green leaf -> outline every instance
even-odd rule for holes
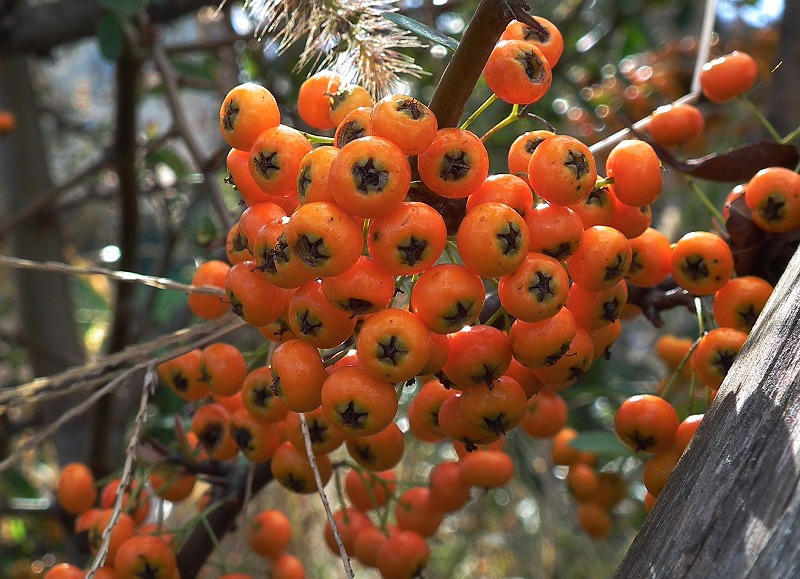
[[[570,441],[569,446],[580,450],[594,453],[600,455],[615,457],[630,456],[634,453],[630,448],[623,444],[614,433],[604,430],[583,431],[574,439]]]
[[[121,55],[125,47],[125,39],[124,32],[120,23],[114,15],[108,13],[101,16],[96,27],[96,35],[98,39],[100,50],[103,56],[107,59],[113,61],[117,61]]]
[[[2,495],[9,497],[31,499],[40,497],[37,491],[31,484],[18,470],[9,470],[4,472],[0,473],[0,489],[2,489]]]
[[[148,0],[101,0],[100,5],[107,10],[119,16],[130,16],[146,6],[148,4]]]
[[[459,43],[455,40],[411,18],[395,12],[385,12],[381,15],[386,19],[411,32],[419,36],[441,45],[451,51],[455,51],[458,47]]]

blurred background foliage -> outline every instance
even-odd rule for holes
[[[0,106],[18,113],[17,132],[0,136],[1,252],[21,256],[50,231],[48,259],[131,270],[188,282],[198,262],[223,255],[226,228],[242,208],[237,192],[225,183],[224,157],[227,151],[218,135],[217,115],[222,96],[236,83],[252,79],[267,86],[278,99],[285,123],[305,130],[293,103],[307,69],[293,74],[299,46],[279,54],[274,44],[253,38],[254,25],[238,2],[229,0],[219,12],[212,3],[160,24],[141,18],[147,0],[105,0],[91,36],[64,43],[54,40],[44,53],[5,50],[0,34]],[[609,538],[594,542],[579,529],[561,467],[551,467],[549,444],[514,431],[505,446],[515,459],[518,474],[509,486],[474,497],[467,509],[448,517],[434,539],[429,577],[609,577],[644,519],[641,462],[622,453],[612,436],[594,435],[601,468],[622,473],[629,485],[628,498],[614,510],[614,530]],[[593,143],[689,92],[704,4],[691,0],[541,0],[532,9],[561,29],[566,45],[549,94],[530,109],[559,130]],[[22,277],[0,268],[0,390],[87,359],[191,324],[182,293],[132,287],[121,310],[116,286],[101,276],[70,278],[63,292],[51,284],[51,300],[68,304],[73,323],[53,318],[47,306],[25,313],[34,301]],[[75,550],[70,518],[58,510],[52,491],[59,463],[85,459],[103,476],[119,468],[133,400],[123,392],[28,456],[15,468],[0,475],[0,577],[37,577],[58,559],[86,560]],[[617,403],[633,393],[653,391],[667,371],[652,354],[657,331],[641,318],[627,322],[610,360],[598,362],[579,384],[563,392],[570,405],[570,425],[581,431],[609,431]],[[720,0],[712,56],[743,48],[758,59],[760,77],[751,97],[756,106],[769,113],[769,92],[778,54],[783,3],[776,0]],[[324,519],[316,496],[299,498],[271,485],[255,499],[260,506],[285,509],[296,526],[292,552],[303,558],[311,577],[340,576],[339,562],[320,544]],[[764,137],[762,128],[740,103],[723,106],[702,102],[708,131],[680,152],[685,157],[699,156]],[[653,224],[673,240],[689,230],[712,228],[711,217],[678,174],[667,171],[663,195],[653,208]],[[396,4],[402,13],[458,40],[477,4],[476,0],[402,0]],[[0,414],[0,457],[65,408],[33,408],[23,405]],[[410,436],[398,477],[407,484],[424,482],[433,463],[454,456],[450,448],[415,443]],[[49,176],[34,194],[48,197],[37,209],[24,213],[35,197],[21,190],[9,162],[11,149],[23,146],[22,139],[35,132],[41,135],[40,151],[25,159],[24,173]],[[433,45],[412,55],[429,74],[398,88],[428,102],[449,58],[444,47]],[[176,419],[186,420],[190,408],[162,389],[154,402],[148,428],[153,436],[169,439]],[[507,146],[523,131],[544,128],[537,120],[525,119],[502,130],[488,142],[492,173],[505,172]],[[235,532],[215,557],[233,568],[264,570],[264,562],[243,555]],[[133,183],[120,172],[118,141],[121,125],[134,122]],[[689,311],[667,311],[664,331],[696,338],[697,321]],[[480,135],[508,114],[509,107],[497,101],[470,128]],[[718,206],[733,185],[702,182],[701,187]],[[242,331],[234,338],[244,349],[255,350],[264,340],[254,331]],[[168,519],[178,525],[192,517],[192,504],[175,506]],[[471,113],[490,95],[481,80],[466,110]],[[134,109],[121,110],[121,87],[136,90]],[[19,109],[19,92],[26,82],[30,86],[29,115]],[[168,68],[152,59],[154,41],[165,51]],[[121,232],[132,223],[136,234],[132,243]],[[220,570],[211,564],[206,573],[214,577]],[[400,425],[407,429],[401,405]]]

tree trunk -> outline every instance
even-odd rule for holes
[[[41,137],[38,112],[25,58],[20,55],[0,60],[0,106],[7,107],[15,113],[18,125],[15,131],[0,139],[0,197],[8,214],[12,215],[38,197],[47,193],[51,188],[46,151]],[[17,270],[15,276],[17,291],[16,303],[19,328],[35,375],[43,376],[57,373],[71,366],[82,365],[85,357],[76,327],[69,281],[63,274]],[[38,261],[63,260],[63,250],[57,218],[48,212],[45,217],[13,230],[9,233],[10,250],[14,256]],[[86,459],[89,446],[89,418],[85,416],[67,424],[55,438],[60,461],[67,462]],[[71,405],[73,399],[65,398],[56,406],[44,406],[42,410],[44,420],[50,422],[62,414],[63,405]]]
[[[616,573],[617,578],[677,578],[800,577],[800,413],[800,254],[798,250],[792,259],[702,423]]]

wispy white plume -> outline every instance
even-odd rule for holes
[[[404,48],[421,48],[425,46],[418,38],[382,16],[386,11],[395,11],[394,0],[385,1],[373,0],[246,0],[244,9],[257,23],[256,33],[259,38],[269,37],[282,52],[291,45],[304,39],[304,48],[294,70],[300,70],[310,63],[312,72],[324,69],[337,71],[349,83],[362,85],[377,98],[396,91],[401,84],[400,75],[419,77],[426,72],[415,63],[413,58],[398,51]]]

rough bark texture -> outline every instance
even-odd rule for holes
[[[796,252],[696,434],[614,577],[629,578],[792,577],[800,576],[800,440],[800,252]]]

